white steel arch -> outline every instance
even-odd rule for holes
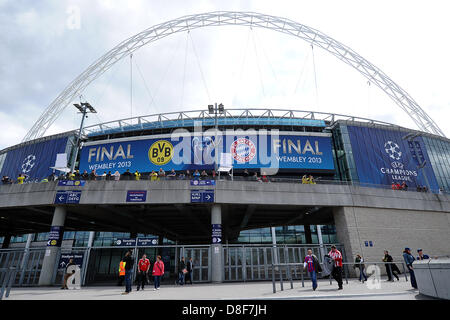
[[[64,89],[46,109],[24,138],[23,142],[42,137],[65,108],[78,96],[82,93],[85,88],[118,61],[134,52],[143,46],[172,34],[204,27],[229,25],[248,26],[269,29],[297,37],[325,50],[358,71],[370,81],[381,89],[400,107],[411,117],[420,130],[446,137],[443,132],[410,95],[392,80],[382,71],[350,48],[317,30],[285,18],[250,12],[239,12],[220,11],[214,12],[190,15],[155,25],[123,41],[93,63]]]

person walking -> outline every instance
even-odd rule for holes
[[[152,274],[154,277],[154,290],[159,290],[160,286],[160,282],[161,278],[164,274],[164,264],[162,260],[160,255],[159,254],[156,258],[156,261],[153,266]]]
[[[67,284],[68,279],[75,271],[68,273],[68,268],[73,265],[74,265],[73,260],[74,259],[70,258],[68,264],[66,266],[63,282],[63,287],[62,285],[61,289],[68,289]]]
[[[134,260],[132,256],[132,251],[130,250],[129,249],[125,255],[125,257],[121,260],[125,262],[125,282],[126,290],[121,294],[129,294],[132,290],[131,285],[132,287],[132,282],[131,278],[133,269]]]
[[[121,286],[122,286],[125,278],[125,264],[126,264],[122,259],[119,264],[119,269],[118,284],[116,285]]]
[[[411,284],[413,288],[418,289],[417,284],[415,276],[413,267],[412,265],[415,260],[411,253],[410,248],[406,247],[403,253],[403,257],[408,269],[408,270],[410,274]]]
[[[364,261],[363,257],[361,255],[357,254],[355,260],[354,269],[358,268],[360,272],[359,281],[363,283],[365,282],[363,281],[367,281],[367,277],[364,271],[365,268]],[[363,277],[364,279],[364,280],[362,279]]]
[[[186,276],[186,280],[189,280],[190,284],[192,284],[193,270],[193,262],[192,257],[190,257],[186,264],[186,269],[187,271]],[[185,281],[186,283],[188,282],[186,281]]]
[[[137,278],[138,282],[137,287],[137,291],[139,291],[140,286],[144,291],[144,287],[150,266],[150,262],[145,253],[144,253],[141,259],[139,260],[138,265],[138,273]]]
[[[395,272],[400,273],[400,271],[397,266],[393,263],[392,264],[393,260],[392,255],[391,257],[386,249],[384,252],[385,255],[383,259],[383,262],[387,262],[385,264],[386,271],[388,278],[387,282],[388,281],[394,281],[392,277],[392,274],[399,282],[399,278],[398,275],[395,274]]]
[[[178,277],[177,284],[182,285],[184,285],[184,278],[185,274],[187,271],[184,257],[182,257],[178,265]]]
[[[308,248],[307,251],[307,256],[305,257],[304,264],[304,268],[308,267],[307,268],[308,273],[309,272],[311,278],[313,291],[317,290],[317,273],[322,271],[318,260],[316,256],[312,253],[312,249]]]
[[[332,272],[331,274],[338,284],[338,290],[342,290],[343,289],[342,270],[342,265],[343,267],[342,260],[342,255],[340,251],[336,249],[336,245],[331,245],[331,250],[328,254],[334,262]]]

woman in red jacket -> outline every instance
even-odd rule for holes
[[[156,261],[153,266],[153,270],[152,273],[154,277],[154,286],[155,286],[154,290],[159,290],[160,285],[160,281],[161,277],[164,273],[164,264],[162,260],[160,255],[158,255],[156,259]]]

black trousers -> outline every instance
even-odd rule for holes
[[[331,274],[333,278],[337,281],[339,288],[342,288],[343,284],[342,275],[342,267],[338,267],[334,266]]]
[[[145,283],[146,285],[146,273],[141,271],[137,274],[137,286],[139,289],[140,285],[143,290],[144,288]]]
[[[392,264],[385,264],[386,272],[388,277],[388,281],[391,281],[392,279],[392,274],[398,280],[399,280],[399,276],[395,274],[396,271],[399,275],[400,273],[400,271],[396,265]]]

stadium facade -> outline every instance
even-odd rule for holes
[[[206,111],[195,111],[153,115],[115,121],[84,128],[82,136],[82,147],[75,160],[76,132],[72,131],[23,143],[0,151],[0,175],[15,178],[21,173],[28,176],[23,185],[1,185],[0,192],[3,250],[38,249],[44,247],[57,248],[59,257],[69,252],[81,252],[86,266],[83,270],[85,284],[116,279],[118,262],[126,246],[155,255],[162,254],[174,273],[179,255],[193,255],[199,266],[195,281],[216,281],[262,279],[268,278],[271,259],[293,262],[300,259],[306,247],[313,247],[319,256],[333,243],[339,243],[349,262],[357,251],[376,262],[384,249],[390,249],[392,256],[401,257],[401,246],[421,246],[434,255],[448,254],[445,243],[449,241],[450,140],[443,137],[377,121],[333,114],[269,109],[230,109],[216,119]],[[43,182],[53,172],[57,154],[68,154],[69,166],[74,162],[81,172],[96,172],[96,179]],[[230,155],[232,170],[212,178],[215,162],[224,155]],[[212,249],[220,246],[219,271],[215,273]],[[106,180],[104,174],[117,171],[122,174],[119,181]],[[150,173],[162,169],[167,173],[165,178],[152,179]],[[122,175],[126,170],[141,172],[140,180]],[[186,176],[187,171],[207,171],[208,177]],[[36,258],[40,271],[45,269],[43,250]],[[45,282],[39,277],[33,280],[42,284],[54,283],[57,273]],[[401,185],[405,181],[408,190],[392,190],[392,183]],[[64,210],[62,223],[54,223],[58,211]],[[315,184],[305,184],[302,177],[314,176]],[[167,176],[173,168],[177,177]],[[276,245],[280,253],[271,252]],[[136,238],[145,245],[137,245]]]
[[[0,185],[0,235],[2,242],[0,267],[15,267],[18,273],[15,279],[17,285],[49,285],[59,283],[67,258],[74,257],[82,285],[116,280],[119,261],[126,248],[133,248],[135,259],[145,251],[153,262],[156,254],[161,255],[166,265],[166,278],[173,279],[180,256],[194,257],[194,281],[241,281],[269,279],[273,263],[302,262],[306,248],[311,247],[321,260],[331,243],[336,243],[347,261],[352,261],[358,252],[368,261],[380,261],[383,250],[389,250],[394,259],[400,259],[404,247],[422,248],[431,256],[447,255],[450,236],[450,141],[433,121],[408,94],[382,71],[350,48],[315,29],[285,18],[249,12],[210,12],[182,17],[153,26],[125,40],[98,59],[66,87],[46,109],[20,144],[0,151],[0,175],[16,180],[21,173],[26,175],[25,183]],[[43,138],[46,131],[66,107],[70,105],[89,84],[118,62],[143,46],[175,33],[186,32],[199,28],[226,25],[268,29],[296,37],[326,51],[354,69],[389,96],[414,122],[420,131],[405,128],[389,123],[343,115],[293,110],[261,109],[226,109],[217,116],[205,111],[187,111],[152,115],[114,121]],[[48,179],[52,172],[65,167],[96,173],[90,177]],[[104,179],[108,172],[120,174],[120,179]],[[167,173],[164,178],[156,176],[161,169]],[[141,175],[139,180],[133,179],[136,169]],[[313,176],[315,183],[308,183],[306,176]],[[293,270],[294,277],[299,277],[300,270]],[[176,176],[168,175],[173,170]]]

